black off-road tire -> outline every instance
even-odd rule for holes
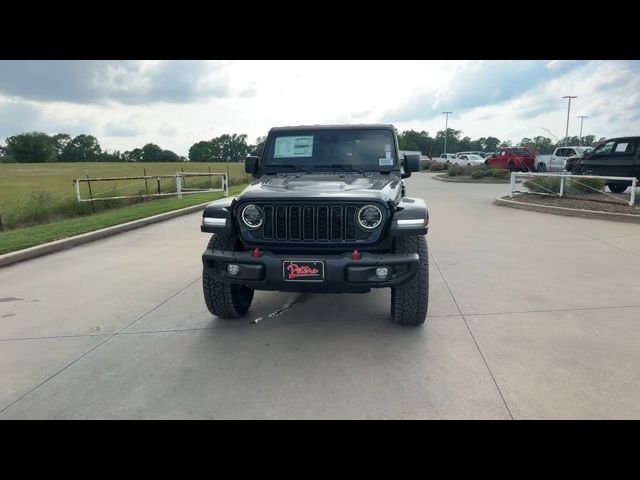
[[[510,172],[518,171],[517,170],[516,166],[514,162],[509,162],[507,167]]]
[[[254,294],[254,290],[246,286],[238,284],[226,284],[216,280],[203,269],[203,292],[206,305],[208,309],[212,314],[222,318],[236,318],[246,313],[251,305]],[[236,251],[241,250],[241,244],[235,234],[225,234],[223,235],[213,234],[208,244],[207,249],[229,250]]]
[[[625,192],[629,185],[624,183],[612,183],[614,182],[607,184],[612,193],[616,193],[619,194]]]
[[[405,325],[421,325],[425,322],[428,308],[429,275],[428,252],[425,236],[397,237],[395,244],[394,253],[419,253],[419,265],[418,270],[413,278],[404,284],[391,288],[391,319],[393,323]]]
[[[540,172],[545,172],[547,171],[546,164],[544,163],[539,163],[537,167],[537,171]]]

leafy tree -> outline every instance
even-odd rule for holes
[[[266,138],[266,136],[261,136],[256,139],[256,144],[251,152],[251,155],[261,157],[264,149]]]
[[[195,162],[206,162],[214,160],[214,153],[213,146],[210,141],[199,141],[190,147],[188,154],[189,160]]]
[[[246,143],[247,134],[224,134],[220,136],[207,141],[198,142],[191,147],[189,151],[189,159],[192,161],[220,161],[224,162],[241,161],[254,149]]]
[[[70,143],[72,139],[69,134],[59,133],[53,136],[54,143],[55,141],[56,155],[57,159],[59,160],[65,147]]]
[[[122,157],[123,161],[134,162],[141,162],[142,160],[142,149],[138,148],[136,148],[131,151],[125,151],[122,155]]]
[[[177,154],[172,151],[168,150],[160,150],[162,151],[158,154],[156,162],[157,161],[162,162],[179,162],[180,158]]]
[[[51,162],[56,161],[56,147],[54,139],[45,133],[39,132],[30,132],[16,135],[6,139],[5,154],[14,158],[16,162],[32,163],[39,162]]]
[[[485,139],[484,138],[483,148],[485,152],[494,152],[498,147],[498,146],[501,142],[498,138],[490,136]]]
[[[143,162],[155,162],[160,161],[159,159],[163,149],[157,145],[152,143],[148,143],[142,147],[142,151],[141,160]]]
[[[98,141],[94,136],[82,134],[75,137],[64,146],[59,157],[59,161],[66,162],[84,162],[99,161],[102,150]]]

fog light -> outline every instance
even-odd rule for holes
[[[240,267],[236,264],[228,264],[227,266],[227,270],[228,274],[233,275],[237,275],[239,272]]]
[[[381,279],[385,279],[388,277],[389,273],[389,268],[387,267],[378,267],[376,270],[376,276]]]

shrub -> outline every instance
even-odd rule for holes
[[[595,191],[602,191],[606,184],[606,180],[598,179],[585,178],[583,179],[565,179],[564,193],[574,194],[593,193]],[[561,181],[558,177],[540,177],[526,181],[523,185],[531,191],[542,193],[559,193]]]
[[[464,170],[461,166],[453,164],[455,165],[450,165],[447,171],[447,175],[450,176],[459,176],[463,174]]]
[[[449,164],[444,162],[435,162],[431,164],[430,169],[432,171],[439,171],[446,170],[449,166]]]
[[[510,176],[511,172],[507,169],[492,169],[491,171],[491,175],[493,178],[500,179],[506,179],[510,178]]]
[[[471,177],[475,179],[483,178],[487,172],[487,171],[481,169],[477,169],[473,171],[472,170]]]
[[[595,178],[591,178],[577,179],[569,179],[565,185],[565,191],[572,193],[595,193],[595,191],[602,191],[606,185],[606,181],[602,179]]]
[[[15,157],[11,155],[0,155],[0,163],[16,163]]]
[[[432,162],[430,160],[426,159],[421,159],[420,162],[420,169],[423,170],[429,170]]]

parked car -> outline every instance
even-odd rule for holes
[[[359,125],[323,126],[306,126],[273,128],[269,131],[261,157],[250,156],[245,159],[245,171],[256,179],[236,197],[228,197],[212,202],[204,209],[201,230],[213,234],[203,255],[203,293],[206,306],[213,315],[224,318],[241,316],[249,310],[256,290],[311,293],[365,293],[374,288],[390,288],[390,316],[392,322],[407,325],[423,325],[428,311],[428,259],[426,239],[429,217],[424,199],[405,197],[404,180],[419,169],[420,155],[399,155],[396,129],[391,125]]]
[[[451,161],[451,163],[462,166],[483,165],[485,160],[484,158],[479,155],[468,154],[458,156]]]
[[[638,156],[640,141],[640,136],[633,137],[622,137],[609,139],[601,143],[597,146],[589,153],[583,157],[579,164],[577,173],[589,175],[615,176],[622,177],[637,177],[640,181],[640,160]],[[610,181],[606,184],[613,193],[623,193],[632,183],[628,181]]]
[[[568,146],[564,147],[557,147],[551,155],[537,155],[535,161],[535,170],[541,172],[549,171],[556,172],[566,171],[566,162],[569,157],[582,156],[590,147]]]
[[[509,169],[511,171],[534,171],[535,155],[533,151],[525,147],[502,147],[491,156],[485,159],[485,164],[491,168]]]
[[[439,158],[443,161],[449,162],[456,157],[455,156],[454,154],[448,154],[442,153]]]

